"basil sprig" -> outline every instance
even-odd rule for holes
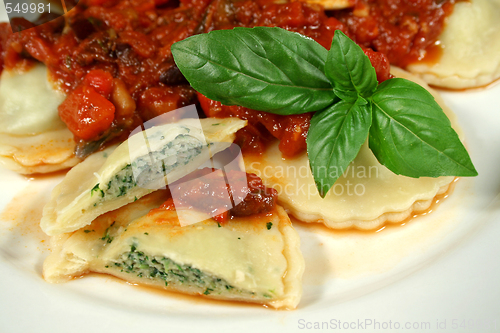
[[[257,27],[215,31],[190,37],[174,44],[171,48],[176,64],[193,88],[209,98],[227,105],[238,105],[257,110],[284,115],[316,112],[312,118],[307,138],[307,151],[311,170],[320,195],[324,197],[335,182],[339,173],[331,170],[345,170],[357,155],[363,143],[368,139],[370,148],[380,163],[396,174],[412,177],[467,176],[477,176],[476,171],[467,152],[443,111],[428,91],[414,82],[402,78],[389,79],[381,84],[377,82],[375,70],[360,47],[339,30],[335,32],[330,52],[311,39],[279,28]]]

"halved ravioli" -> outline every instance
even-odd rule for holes
[[[428,208],[436,195],[444,193],[455,178],[452,177],[426,178],[411,178],[395,174],[379,163],[365,142],[358,155],[346,170],[332,170],[340,177],[323,200],[318,193],[310,169],[306,153],[294,159],[283,159],[277,144],[271,145],[262,156],[244,156],[246,172],[252,172],[261,177],[266,186],[275,188],[278,192],[278,201],[288,212],[301,221],[322,223],[331,228],[337,229],[355,227],[361,229],[373,229],[382,225],[386,222],[398,222],[403,220],[415,211],[422,211]],[[452,124],[456,124],[454,116],[436,92],[429,88],[425,83],[406,72],[397,68],[393,68],[392,72],[395,76],[410,79],[420,84],[430,91],[450,119]]]
[[[74,154],[75,144],[72,133],[68,130],[63,122],[59,119],[57,107],[65,98],[64,94],[54,88],[48,79],[47,68],[43,65],[39,64],[24,73],[16,70],[4,70],[0,78],[0,164],[6,168],[22,174],[45,173],[65,169],[73,166],[81,161]]]
[[[55,236],[51,238],[52,252],[44,262],[43,275],[48,282],[62,282],[89,272],[96,272],[110,274],[134,283],[149,285],[183,293],[199,295],[217,299],[233,300],[265,304],[277,308],[294,309],[299,302],[302,291],[301,282],[304,269],[304,261],[300,251],[300,241],[297,233],[292,227],[288,216],[282,208],[277,206],[270,213],[231,219],[222,226],[212,219],[183,227],[179,225],[176,211],[158,208],[165,200],[165,191],[159,190],[123,207],[100,216],[89,225],[75,232]]]
[[[49,235],[54,235],[73,231],[88,225],[98,216],[123,206],[185,176],[196,169],[216,153],[228,147],[233,140],[235,132],[246,125],[246,121],[235,118],[219,119],[184,119],[178,122],[158,126],[136,133],[114,150],[109,149],[91,156],[68,172],[63,181],[53,190],[50,200],[44,208],[41,223],[42,230]]]
[[[442,56],[435,62],[430,63],[425,61],[408,65],[408,71],[418,75],[428,83],[436,86],[455,89],[479,87],[489,84],[500,77],[500,0],[470,0],[456,3],[453,12],[448,18],[444,29],[439,39],[442,50]]]

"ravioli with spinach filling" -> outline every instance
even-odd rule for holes
[[[44,263],[44,278],[50,282],[63,282],[89,272],[107,273],[137,284],[144,284],[180,292],[218,299],[243,301],[264,304],[277,308],[296,308],[301,296],[301,281],[304,268],[304,263],[300,250],[300,241],[297,233],[292,227],[288,216],[282,208],[277,206],[268,214],[234,218],[222,225],[211,219],[184,227],[180,226],[175,210],[156,209],[165,201],[165,194],[160,190],[116,210],[100,216],[89,225],[77,231],[51,237],[52,252]]]
[[[135,134],[115,149],[111,148],[92,155],[68,172],[63,181],[53,190],[50,200],[44,208],[41,227],[49,236],[76,230],[89,224],[98,216],[134,201],[169,183],[174,181],[195,170],[215,153],[224,149],[233,141],[235,132],[246,125],[246,121],[235,118],[225,119],[184,119],[177,123],[162,125]],[[135,144],[145,137],[149,139],[146,151],[140,149],[140,145]],[[201,122],[202,130],[196,127],[196,122]]]

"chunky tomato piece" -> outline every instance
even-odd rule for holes
[[[167,86],[163,87],[153,87],[143,92],[139,99],[138,105],[139,113],[144,122],[161,115],[185,106],[191,104],[193,99],[194,93],[190,88],[181,86],[174,86],[172,87]]]
[[[100,94],[108,99],[112,91],[113,85],[113,76],[108,72],[106,72],[100,69],[96,69],[98,70],[93,70],[88,73],[83,80],[83,84],[91,86]]]
[[[159,208],[160,209],[171,211],[174,211],[175,209],[175,205],[172,197],[168,198]],[[168,192],[169,194],[170,196],[170,192]]]
[[[278,138],[280,139],[279,148],[282,153],[283,157],[288,158],[296,156],[305,151],[307,147],[306,141],[312,115],[312,113],[304,113],[306,114],[291,115],[282,120],[282,126],[284,129],[282,133]]]
[[[198,92],[196,94],[201,107],[205,114],[209,117],[220,118],[222,118],[227,115],[221,114],[222,110],[222,104],[219,102],[208,98],[202,94]]]
[[[76,88],[73,92],[69,94],[64,102],[58,107],[59,115],[62,120],[68,127],[75,136],[85,140],[89,140],[94,139],[100,135],[111,126],[114,118],[115,108],[113,104],[95,90],[95,88],[87,84],[83,84]]]
[[[391,78],[392,76],[390,73],[390,63],[386,55],[380,52],[377,52],[370,49],[363,49],[363,51],[368,57],[372,65],[375,69],[377,77],[378,82],[381,83],[386,80]]]
[[[225,224],[229,219],[230,218],[229,211],[226,211],[218,215],[213,216],[213,219],[219,223],[220,224]]]
[[[245,153],[251,153],[262,154],[265,150],[267,143],[271,142],[273,137],[280,140],[279,148],[285,158],[290,158],[298,155],[306,150],[306,140],[312,113],[284,116],[254,110],[238,106],[225,106],[202,95],[203,94],[197,93],[199,102],[206,116],[218,118],[231,117],[235,117],[249,121],[248,125],[236,133],[235,143],[240,146],[241,150]]]

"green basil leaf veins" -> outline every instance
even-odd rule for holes
[[[372,120],[370,105],[363,103],[361,99],[352,103],[346,101],[342,101],[322,111],[316,112],[312,118],[310,127],[307,138],[307,151],[311,169],[316,185],[321,196],[324,197],[338,178],[332,177],[332,174],[342,174],[358,154],[361,147],[367,138]]]
[[[237,28],[230,30],[219,30],[204,34],[196,35],[174,44],[171,48],[176,64],[194,89],[211,99],[219,101],[226,105],[238,105],[257,110],[284,115],[298,114],[320,110],[330,105],[335,97],[330,83],[324,73],[324,66],[328,51],[315,41],[302,35],[277,28],[257,27],[255,28]]]
[[[477,172],[473,165],[467,152],[447,117],[429,92],[418,84],[401,78],[387,80],[382,83],[372,97],[373,124],[370,130],[369,145],[379,162],[395,173],[415,178],[422,177],[457,176],[476,176]]]
[[[370,97],[377,87],[378,83],[375,70],[369,59],[358,45],[339,30],[336,30],[334,36],[330,50],[328,53],[327,60],[325,64],[325,73],[333,85],[335,94],[341,99],[349,101],[355,101],[358,95],[365,97]]]

